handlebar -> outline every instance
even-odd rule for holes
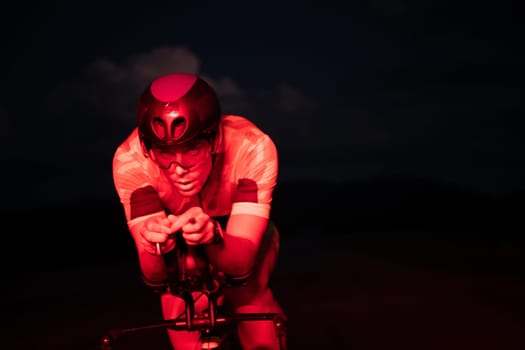
[[[196,316],[189,323],[187,319],[170,319],[157,322],[136,327],[128,328],[113,329],[101,338],[101,350],[111,350],[113,343],[123,336],[129,334],[142,331],[160,328],[166,328],[174,330],[205,330],[217,327],[226,326],[232,323],[243,321],[266,321],[270,320],[274,322],[276,329],[279,333],[284,331],[284,320],[281,314],[275,313],[241,313],[224,316],[212,317]]]

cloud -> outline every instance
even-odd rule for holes
[[[28,175],[30,168],[38,173],[39,178],[28,191],[35,198],[51,198],[55,196],[83,196],[111,190],[111,159],[114,151],[136,125],[135,111],[137,98],[148,83],[157,76],[175,71],[199,74],[215,88],[221,101],[223,112],[244,115],[253,121],[277,140],[284,154],[286,146],[301,148],[313,146],[309,139],[304,144],[305,136],[311,131],[313,115],[312,100],[303,95],[301,91],[287,82],[279,82],[273,87],[262,89],[255,86],[245,87],[238,84],[232,76],[207,73],[201,66],[199,57],[187,48],[180,46],[156,48],[150,51],[131,55],[119,61],[100,58],[88,65],[85,70],[48,92],[37,112],[31,115],[31,127],[23,131],[24,125],[14,125],[17,135],[23,135],[29,142],[20,144],[15,148],[5,148],[12,152],[18,152],[13,158],[20,159]],[[6,112],[0,109],[2,116],[2,136],[8,136],[13,130],[8,129]],[[38,156],[34,153],[38,146]]]
[[[223,113],[245,115],[266,129],[278,135],[286,132],[287,140],[297,139],[309,132],[312,107],[312,101],[304,96],[300,90],[285,82],[278,83],[269,89],[246,88],[239,85],[231,75],[218,76],[209,74],[202,69],[199,57],[186,47],[179,46],[157,48],[147,52],[133,54],[119,62],[106,59],[99,59],[91,63],[84,72],[53,90],[47,98],[47,109],[53,121],[44,121],[48,124],[65,125],[68,119],[75,118],[76,132],[75,139],[80,140],[84,138],[90,149],[108,147],[108,143],[115,142],[115,135],[123,136],[124,131],[129,132],[135,125],[135,111],[138,96],[151,80],[158,76],[172,72],[185,72],[200,75],[214,87],[220,97]]]
[[[299,147],[310,126],[311,100],[303,95],[300,90],[285,82],[280,82],[267,89],[261,89],[256,86],[242,86],[230,75],[211,74],[205,71],[198,56],[190,50],[182,46],[159,48],[131,55],[120,60],[98,59],[87,65],[85,69],[61,84],[44,92],[41,97],[43,102],[37,104],[38,108],[27,119],[26,110],[21,108],[10,110],[0,108],[2,151],[8,161],[7,167],[17,172],[2,175],[2,181],[14,184],[11,188],[23,188],[25,199],[34,201],[82,197],[104,193],[112,193],[111,170],[111,160],[115,149],[125,139],[135,126],[136,120],[135,113],[137,98],[148,83],[157,76],[176,71],[199,74],[215,88],[221,101],[223,112],[244,115],[253,121],[277,140],[284,154],[288,145]],[[13,192],[8,199],[13,205],[18,195]],[[17,140],[17,147],[12,147],[12,140]],[[8,117],[8,111],[15,114]]]
[[[137,98],[148,82],[160,75],[175,71],[191,73],[199,73],[200,61],[191,51],[184,47],[163,47],[154,49],[145,53],[134,54],[128,57],[121,62],[117,62],[106,59],[99,59],[91,63],[83,73],[60,86],[48,97],[48,104],[54,108],[60,107],[62,111],[70,109],[74,106],[86,106],[98,114],[107,115],[120,118],[125,121],[133,119]]]
[[[184,72],[199,75],[213,86],[221,99],[224,108],[231,113],[239,107],[244,109],[246,105],[242,100],[249,98],[240,86],[229,76],[216,77],[204,72],[201,68],[200,59],[191,50],[182,46],[156,48],[150,51],[131,55],[120,62],[113,61],[106,59],[99,59],[91,63],[84,72],[58,87],[51,93],[47,100],[49,108],[59,109],[60,113],[83,106],[95,112],[96,114],[119,118],[130,126],[135,122],[134,116],[138,96],[151,80],[161,75],[176,72]]]

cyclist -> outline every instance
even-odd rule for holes
[[[223,290],[223,305],[238,313],[267,312],[284,313],[269,287],[268,282],[276,262],[279,246],[279,232],[270,220],[272,196],[278,174],[278,154],[274,143],[270,137],[245,117],[234,115],[222,115],[219,100],[213,88],[200,76],[184,73],[173,73],[156,78],[145,89],[139,99],[137,125],[123,142],[116,149],[113,160],[113,178],[115,187],[123,207],[129,230],[135,243],[143,279],[146,284],[153,287],[166,286],[168,275],[166,260],[162,257],[176,247],[175,233],[180,231],[188,247],[187,269],[198,269],[203,258],[234,287]],[[239,322],[237,329],[239,340],[244,349],[279,349],[279,341],[272,321]],[[199,333],[195,331],[177,331],[168,329],[169,338],[175,350],[199,348]],[[164,320],[181,316],[185,306],[182,299],[165,289],[160,295]],[[205,308],[208,304],[201,298],[195,302],[196,313]]]

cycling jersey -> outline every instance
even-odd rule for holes
[[[205,185],[200,194],[200,205],[211,217],[218,217],[239,214],[251,214],[267,218],[269,217],[273,191],[277,181],[278,161],[276,148],[271,138],[254,124],[243,117],[234,115],[226,115],[221,118],[221,140],[215,154],[214,165]],[[151,158],[144,154],[136,127],[123,143],[117,148],[113,160],[113,174],[114,184],[124,209],[128,225],[137,220],[141,220],[148,216],[163,211],[178,215],[182,211],[187,200],[177,192],[165,174]]]

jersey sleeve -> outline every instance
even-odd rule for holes
[[[233,197],[232,211],[230,215],[241,214],[250,214],[268,218],[270,213],[272,198],[278,175],[278,155],[275,144],[268,135],[264,135],[255,143],[250,145],[240,160],[241,165],[236,187]]]
[[[149,173],[150,171],[141,160],[142,154],[123,144],[117,150],[114,155],[112,167],[114,184],[121,203],[124,209],[126,218],[129,225],[143,217],[145,217],[165,210],[160,198],[152,182],[152,177]]]

